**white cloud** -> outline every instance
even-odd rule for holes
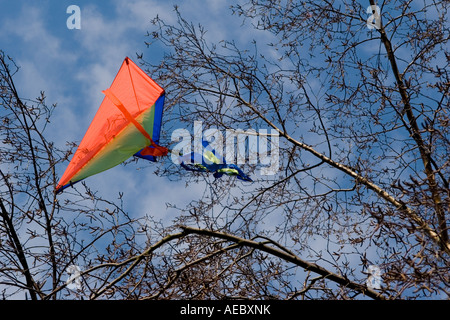
[[[20,88],[23,94],[32,97],[38,96],[39,92],[52,85],[56,85],[57,90],[62,84],[54,79],[60,76],[60,70],[57,69],[57,64],[62,63],[71,63],[76,59],[76,55],[62,47],[61,40],[56,37],[48,30],[44,26],[43,20],[45,16],[40,8],[25,6],[17,15],[13,15],[8,19],[4,20],[1,26],[4,38],[8,37],[14,40],[15,45],[21,50],[14,50],[10,53],[7,48],[3,48],[7,54],[11,54],[21,68],[20,73],[18,73],[20,84]]]

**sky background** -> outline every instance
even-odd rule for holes
[[[147,49],[145,42],[152,40],[145,35],[152,30],[151,20],[158,15],[168,23],[176,23],[176,14],[173,8],[176,4],[186,20],[204,25],[208,31],[207,36],[212,41],[231,39],[244,44],[259,36],[266,37],[251,27],[242,25],[242,19],[230,14],[229,3],[217,0],[211,1],[122,0],[104,1],[22,1],[0,0],[0,49],[13,58],[20,69],[15,76],[15,83],[22,99],[34,99],[39,96],[41,91],[45,92],[47,105],[58,103],[50,124],[46,130],[46,137],[62,150],[68,141],[80,142],[104,96],[101,91],[110,86],[123,60],[127,56],[137,62],[136,54],[143,55],[145,60],[155,64],[162,58],[165,49],[156,44]],[[115,195],[125,190],[124,203],[125,210],[138,215],[150,214],[165,220],[178,212],[165,206],[169,202],[183,207],[192,199],[200,197],[205,189],[204,182],[187,185],[179,181],[171,181],[166,177],[157,177],[149,165],[142,168],[137,165],[132,164],[125,166],[121,165],[87,179],[88,186],[102,195]],[[77,5],[81,11],[81,29],[69,29],[66,24],[72,13],[65,12],[70,5]],[[61,177],[68,162],[57,166],[57,175]]]
[[[185,20],[203,25],[207,31],[206,40],[215,43],[221,40],[234,40],[238,48],[245,48],[255,39],[260,45],[275,41],[270,33],[256,30],[251,25],[251,21],[243,22],[242,18],[231,14],[229,2],[218,0],[163,0],[62,1],[58,0],[30,1],[18,0],[14,1],[0,0],[0,49],[13,58],[20,69],[15,78],[15,84],[22,99],[34,99],[39,96],[41,91],[45,91],[47,106],[57,102],[57,107],[45,133],[48,140],[53,141],[58,148],[63,149],[68,141],[80,142],[99,106],[104,97],[102,90],[109,88],[126,55],[137,63],[136,54],[143,54],[144,60],[156,65],[166,49],[157,44],[148,48],[144,42],[152,40],[145,35],[153,28],[151,20],[158,15],[168,24],[176,24],[175,3]],[[123,207],[133,218],[149,215],[168,224],[180,213],[174,206],[184,208],[193,200],[200,198],[210,190],[204,181],[187,184],[181,180],[172,181],[167,177],[159,177],[153,173],[158,167],[159,163],[141,165],[132,163],[126,166],[121,165],[86,179],[86,184],[100,196],[113,200],[119,193],[123,192]],[[68,29],[67,21],[71,14],[66,12],[69,5],[78,5],[81,10],[81,29]],[[268,229],[282,221],[282,215],[273,215],[264,227]],[[275,59],[276,52],[266,46],[258,47],[259,52]],[[310,247],[319,250],[326,245],[323,239],[311,240]],[[57,165],[57,174],[60,178],[69,162]],[[251,186],[247,184],[237,186],[236,193]],[[68,195],[63,193],[57,197],[63,198]]]
[[[0,49],[12,58],[20,68],[14,79],[21,98],[25,100],[38,98],[41,91],[45,91],[47,105],[58,104],[45,133],[48,140],[53,141],[58,148],[64,149],[66,143],[73,141],[79,143],[84,135],[104,96],[101,91],[109,88],[126,55],[137,63],[136,54],[143,55],[144,59],[154,65],[162,58],[165,49],[157,44],[148,48],[144,42],[152,40],[145,35],[154,28],[150,21],[158,15],[169,24],[175,24],[177,18],[174,9],[175,3],[186,20],[202,24],[207,30],[206,39],[216,43],[223,39],[236,41],[238,47],[244,47],[254,39],[261,43],[271,43],[270,33],[255,30],[248,20],[244,25],[241,17],[231,15],[229,2],[220,0],[113,0],[109,1],[63,0],[42,0],[36,1],[14,0],[0,0]],[[168,223],[180,212],[165,204],[170,203],[181,208],[193,200],[201,197],[207,188],[204,182],[187,184],[180,180],[172,181],[167,177],[159,177],[153,173],[158,168],[158,164],[143,165],[131,163],[125,166],[121,165],[86,179],[87,185],[101,196],[112,198],[124,191],[123,203],[124,209],[136,218],[148,214]],[[81,8],[81,29],[67,29],[67,19],[72,15],[65,11],[72,4]],[[57,174],[60,178],[69,162],[57,166]],[[325,245],[323,240],[309,245],[318,250]],[[367,45],[365,53],[378,52],[379,48]]]

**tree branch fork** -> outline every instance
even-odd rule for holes
[[[197,263],[203,262],[218,254],[231,250],[244,247],[261,251],[300,267],[306,271],[318,274],[321,278],[335,283],[342,287],[350,289],[376,300],[384,300],[389,298],[365,285],[356,282],[349,279],[344,275],[332,272],[321,266],[315,263],[304,260],[281,245],[271,240],[257,241],[240,237],[227,233],[208,229],[196,228],[188,226],[180,226],[181,231],[167,235],[157,242],[139,254],[121,262],[115,263],[107,263],[98,265],[81,273],[81,277],[86,276],[98,269],[105,268],[111,268],[115,270],[121,267],[129,265],[124,271],[108,283],[91,294],[89,299],[96,299],[111,291],[115,285],[132,273],[132,272],[144,259],[151,259],[153,253],[158,249],[174,241],[180,240],[188,236],[194,235],[224,240],[231,243],[230,245],[215,251],[197,259],[193,262],[189,263],[174,272],[168,277],[166,285],[161,290],[161,292],[150,297],[150,299],[157,298],[174,283],[176,279],[183,271]],[[49,297],[64,288],[67,284],[64,284],[46,296]],[[309,290],[309,286],[305,286],[305,291]]]

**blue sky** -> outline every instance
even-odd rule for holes
[[[248,24],[242,26],[242,19],[230,14],[228,1],[217,0],[130,0],[95,1],[77,0],[64,1],[55,0],[25,1],[21,0],[0,0],[0,49],[13,58],[20,69],[14,80],[21,97],[27,99],[38,97],[41,91],[45,91],[48,104],[59,104],[46,131],[47,138],[61,148],[69,141],[80,142],[104,96],[101,91],[109,87],[123,60],[127,56],[136,61],[136,53],[143,54],[146,61],[156,64],[166,50],[156,44],[147,49],[145,42],[149,40],[146,35],[152,28],[150,21],[157,15],[169,23],[175,23],[176,17],[173,7],[176,3],[185,19],[204,25],[208,31],[207,38],[214,42],[224,39],[234,39],[241,48],[255,38],[261,43],[269,43],[271,35],[254,29]],[[191,201],[201,197],[207,188],[204,182],[187,184],[182,181],[171,181],[166,177],[159,177],[153,173],[158,168],[158,164],[142,165],[131,164],[126,166],[121,165],[85,180],[88,186],[106,197],[113,198],[120,192],[124,191],[124,209],[134,216],[152,215],[168,222],[180,212],[165,205],[171,203],[183,208]],[[81,10],[81,30],[68,30],[66,23],[70,15],[65,11],[69,5],[78,5]],[[363,47],[366,55],[377,54],[379,49],[371,43]],[[318,251],[324,247],[323,238],[309,244]],[[68,162],[57,167],[57,175],[62,175]],[[314,88],[319,85],[315,81],[309,83]],[[330,178],[337,173],[330,169]],[[276,224],[275,218],[269,222]],[[366,32],[364,24],[361,31]]]
[[[256,36],[252,27],[247,27],[253,32],[242,32],[241,19],[230,15],[229,6],[226,1],[140,0],[87,1],[70,0],[18,1],[0,0],[0,49],[10,56],[20,68],[14,79],[21,99],[35,99],[44,90],[48,106],[57,102],[57,107],[45,132],[47,139],[54,142],[56,146],[63,149],[68,141],[80,142],[104,96],[101,91],[110,86],[126,55],[137,62],[136,54],[143,54],[145,60],[155,64],[162,58],[165,49],[156,45],[148,49],[144,41],[150,41],[146,34],[152,29],[151,20],[158,15],[169,23],[176,23],[175,3],[186,19],[206,26],[211,42],[229,38],[245,43]],[[173,181],[167,177],[159,177],[153,173],[161,164],[139,162],[138,164],[121,165],[86,179],[87,185],[101,196],[114,202],[120,191],[124,193],[123,208],[134,218],[150,215],[169,224],[180,212],[166,203],[183,209],[193,200],[201,198],[208,189],[204,181],[187,185],[184,181]],[[80,6],[81,29],[67,29],[67,21],[71,15],[66,12],[69,5]],[[61,177],[68,163],[57,165],[57,175]],[[58,196],[62,199],[70,195],[64,193]]]
[[[0,49],[13,58],[20,68],[15,78],[15,83],[21,97],[25,99],[33,99],[39,96],[40,91],[45,91],[47,104],[57,103],[57,107],[46,133],[47,138],[61,148],[69,141],[79,142],[84,134],[104,96],[101,91],[109,87],[124,58],[127,56],[137,62],[136,54],[144,54],[145,60],[155,63],[163,56],[164,49],[156,45],[148,49],[145,43],[147,31],[152,29],[151,20],[157,15],[170,23],[177,20],[173,5],[177,5],[185,18],[206,26],[211,41],[221,39],[231,38],[243,42],[256,36],[251,33],[241,32],[241,19],[229,15],[229,5],[224,1],[162,1],[158,0],[70,1],[12,1],[0,0]],[[154,214],[168,220],[170,213],[165,204],[170,202],[183,206],[204,192],[204,183],[191,185],[187,189],[185,183],[172,182],[166,177],[157,177],[150,165],[140,170],[133,164],[127,166],[119,166],[87,179],[88,186],[104,195],[116,195],[121,191],[125,191],[124,208],[136,214]],[[69,5],[76,5],[80,7],[81,29],[68,29],[67,21],[72,15],[66,12]],[[57,173],[61,177],[67,163],[57,167]],[[226,28],[231,25],[238,28]]]
[[[176,17],[173,7],[175,3],[186,20],[202,24],[208,30],[206,38],[214,43],[224,39],[236,41],[238,47],[243,47],[255,38],[260,44],[273,42],[270,33],[255,30],[249,23],[242,25],[242,19],[231,15],[228,1],[176,0],[160,0],[66,1],[48,0],[42,1],[0,0],[0,48],[13,58],[21,69],[14,80],[22,98],[36,98],[42,90],[46,92],[47,104],[57,103],[58,107],[46,132],[48,138],[61,148],[69,141],[80,142],[104,95],[100,92],[109,87],[124,58],[128,56],[136,61],[136,53],[143,54],[146,61],[156,64],[164,53],[164,48],[155,45],[148,49],[145,44],[147,31],[153,29],[150,20],[157,15],[169,23],[175,23]],[[178,214],[177,210],[165,207],[168,202],[183,208],[191,201],[202,196],[207,187],[203,182],[187,184],[181,181],[171,181],[166,177],[159,177],[154,174],[152,165],[142,166],[131,164],[126,166],[121,165],[97,175],[87,178],[86,182],[91,189],[110,198],[124,191],[124,209],[135,216],[149,214],[168,222]],[[68,29],[66,23],[70,15],[66,11],[69,5],[78,5],[81,10],[81,30]],[[60,177],[68,163],[57,166],[57,172]],[[282,216],[272,217],[271,223],[276,224],[276,219],[282,220]],[[317,246],[323,246],[323,241],[318,241]],[[260,52],[265,47],[257,47]],[[266,54],[277,54],[273,51]],[[310,85],[316,86],[313,80]]]

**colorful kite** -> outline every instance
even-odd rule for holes
[[[163,89],[133,62],[127,56],[118,72],[110,88],[103,91],[105,97],[80,144],[59,182],[56,189],[57,194],[66,188],[88,177],[111,168],[125,161],[133,155],[151,161],[156,161],[156,157],[168,155],[169,149],[158,145],[159,141],[165,93]],[[218,178],[225,174],[246,181],[253,181],[234,164],[226,164],[225,159],[221,160],[215,156],[208,143],[204,141],[205,150],[201,156],[202,163],[195,163],[193,158],[197,159],[198,155],[194,153],[184,156],[181,163],[182,167],[190,171],[213,172],[214,177]]]
[[[214,149],[213,150],[207,141],[203,140],[202,142],[203,146],[203,155],[193,152],[189,154],[180,156],[180,165],[185,169],[190,171],[199,172],[212,172],[215,178],[219,178],[225,174],[231,176],[235,176],[239,179],[244,181],[248,181],[252,182],[253,180],[245,174],[239,167],[234,164],[227,164],[224,158],[219,159]],[[201,158],[201,163],[199,162]]]
[[[152,161],[156,161],[155,157],[167,155],[168,149],[158,145],[159,141],[165,93],[163,89],[133,62],[126,57],[110,88],[104,91],[105,96],[94,118],[66,170],[59,182],[56,191],[58,193],[77,182],[118,165],[133,155]]]

